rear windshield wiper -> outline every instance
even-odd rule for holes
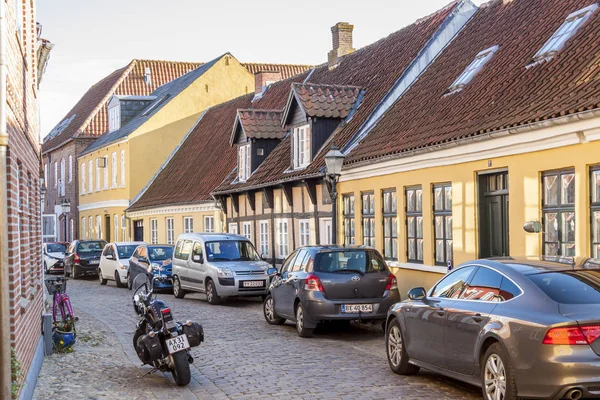
[[[364,276],[364,272],[360,270],[356,269],[338,269],[340,270],[331,271],[335,273],[340,272],[346,272],[359,273],[359,274]]]

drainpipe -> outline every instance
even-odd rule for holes
[[[7,187],[7,161],[8,139],[6,112],[7,101],[6,97],[7,89],[7,74],[6,27],[6,2],[0,0],[0,398],[11,399],[11,362],[10,349],[11,345],[10,336],[10,303],[9,280],[8,248]]]

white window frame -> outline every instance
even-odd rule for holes
[[[450,86],[447,91],[448,94],[457,92],[461,90],[472,81],[476,74],[480,72],[482,69],[498,50],[499,46],[496,45],[480,52],[476,55],[474,60],[470,63],[462,73]]]
[[[215,231],[214,228],[214,217],[212,216],[204,216],[204,232],[208,233],[212,233]]]
[[[252,241],[252,227],[251,222],[247,221],[246,221],[242,223],[242,230],[243,236],[247,238],[248,240]]]
[[[269,249],[269,243],[270,245],[269,236],[270,233],[269,228],[269,220],[260,220],[259,225],[260,247],[261,255],[268,257],[270,256]]]
[[[43,214],[42,217],[42,237],[44,242],[51,241],[55,241],[57,238],[57,215],[55,214]],[[52,223],[53,231],[51,232],[46,231],[45,229],[46,223],[45,225],[44,220],[48,220],[48,219],[53,221]]]
[[[97,215],[96,218],[97,234],[97,238],[95,239],[103,239],[102,217],[99,215]]]
[[[127,216],[123,215],[121,217],[121,221],[122,239],[123,241],[127,241],[127,226],[126,217]]]
[[[108,132],[112,132],[119,129],[120,127],[121,121],[120,108],[120,104],[116,104],[118,105],[111,107],[108,111]]]
[[[94,229],[93,222],[93,217],[91,216],[88,217],[89,227],[88,225],[89,233],[89,238],[87,239],[93,239],[93,233]]]
[[[244,182],[250,177],[251,173],[251,143],[240,145],[238,147],[238,177],[240,182]]]
[[[167,217],[165,218],[166,228],[166,238],[167,244],[171,244],[170,245],[174,244],[174,218],[172,217]]]
[[[23,4],[22,0],[14,0],[15,10],[15,29],[18,34],[18,37],[21,41],[22,37],[22,30],[23,8]]]
[[[44,179],[45,185],[48,185],[48,164],[46,164],[48,163],[44,164]]]
[[[101,176],[100,173],[99,158],[96,158],[96,191],[100,191],[101,186],[101,182],[100,180]]]
[[[567,16],[564,22],[544,44],[533,57],[534,61],[533,65],[541,61],[550,59],[564,48],[566,42],[574,36],[581,27],[598,8],[598,4],[594,4],[574,12]]]
[[[277,241],[278,255],[280,259],[286,258],[289,254],[289,228],[287,219],[276,219],[277,227]]]
[[[88,235],[86,223],[86,217],[82,217],[81,220],[81,228],[80,226],[81,232],[81,239],[83,239],[87,238]]]
[[[68,169],[69,167],[69,182],[72,182],[73,178],[73,159],[72,155],[69,155],[69,164]]]
[[[229,223],[228,226],[228,233],[233,234],[238,234],[238,227],[237,223]]]
[[[150,241],[152,245],[158,244],[158,221],[156,218],[152,218],[151,220],[150,218],[150,233],[151,239]]]
[[[80,186],[81,188],[80,193],[83,195],[87,194],[86,193],[86,182],[87,184],[86,177],[86,164],[84,161],[81,166],[81,177]]]
[[[118,214],[114,214],[113,218],[114,232],[114,242],[118,242],[119,234],[119,216]],[[125,241],[124,239],[123,237],[123,241]]]
[[[74,219],[73,221],[72,217],[69,222],[69,241],[71,241],[75,240]]]
[[[58,186],[58,164],[55,160],[54,165],[54,187],[57,188]]]
[[[299,220],[299,242],[300,246],[309,246],[310,244],[310,220],[308,219],[301,219],[303,220]]]
[[[117,179],[118,175],[117,164],[117,154],[118,153],[114,152],[111,155],[111,168],[112,166],[111,175],[112,177],[111,188],[116,188],[117,186]]]
[[[194,228],[193,225],[194,220],[193,217],[189,216],[185,217],[184,218],[184,233],[193,233]]]
[[[125,164],[125,150],[121,150],[120,157],[121,169],[120,173],[121,171],[120,177],[121,175],[121,186],[124,187],[125,187],[126,183]]]
[[[293,157],[293,168],[296,169],[306,168],[310,164],[311,156],[311,149],[310,124],[306,124],[298,127],[293,128],[293,138],[292,143],[293,149],[292,153]]]
[[[93,163],[91,159],[88,163],[88,181],[89,179],[88,186],[88,193],[92,194],[94,185],[93,174]]]
[[[60,171],[59,190],[59,195],[64,197],[65,193],[65,188],[66,166],[66,162],[64,158],[61,159],[60,167]]]
[[[108,156],[104,156],[104,161],[103,186],[103,190],[107,190],[109,187],[109,180],[108,161]]]

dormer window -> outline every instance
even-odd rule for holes
[[[120,110],[120,106],[119,102],[116,102],[116,105],[113,106],[108,109],[108,132],[112,132],[119,129],[120,127],[121,117]]]
[[[446,94],[449,94],[457,92],[463,89],[474,77],[484,66],[493,56],[498,50],[498,46],[494,46],[482,51],[476,55],[474,60],[470,63],[464,71],[452,84],[447,90]]]
[[[534,62],[532,65],[545,60],[549,60],[563,48],[566,43],[589,18],[594,11],[599,7],[596,3],[570,14],[559,28],[534,56]]]
[[[303,168],[309,165],[311,159],[310,142],[310,127],[309,124],[293,128],[293,138],[292,142],[293,150],[293,168],[298,169]]]
[[[248,144],[240,145],[238,147],[238,175],[239,181],[244,182],[250,177],[251,173],[251,145],[249,142]]]

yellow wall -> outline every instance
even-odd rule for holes
[[[405,268],[391,268],[392,272],[396,276],[399,292],[401,296],[401,300],[405,300],[408,298],[407,293],[412,289],[418,287],[423,287],[428,291],[437,281],[443,277],[443,274],[432,272],[419,271]]]
[[[214,223],[214,232],[222,232],[222,225],[220,221],[220,210],[214,210],[216,211],[172,213],[167,212],[158,214],[147,215],[136,217],[135,214],[129,218],[133,227],[135,221],[142,220],[143,222],[144,241],[151,244],[151,220],[156,218],[158,229],[158,244],[167,244],[166,218],[173,218],[174,226],[174,240],[176,241],[178,236],[184,232],[184,217],[193,217],[193,232],[205,232],[204,219],[205,216],[212,216]]]
[[[106,240],[110,239],[111,242],[118,241],[128,241],[132,240],[131,233],[132,232],[129,225],[129,221],[126,220],[126,225],[125,236],[123,236],[122,223],[121,219],[124,214],[124,207],[107,207],[107,208],[84,211],[79,211],[79,225],[80,229],[79,234],[79,239],[98,239],[100,238]],[[118,214],[119,225],[118,238],[115,238],[114,225],[114,215]],[[96,221],[97,216],[101,216],[102,234],[100,237]],[[107,235],[106,215],[110,216],[110,236]],[[93,224],[91,235],[90,236],[89,218],[91,215]],[[85,218],[85,224],[82,224],[82,218]]]

